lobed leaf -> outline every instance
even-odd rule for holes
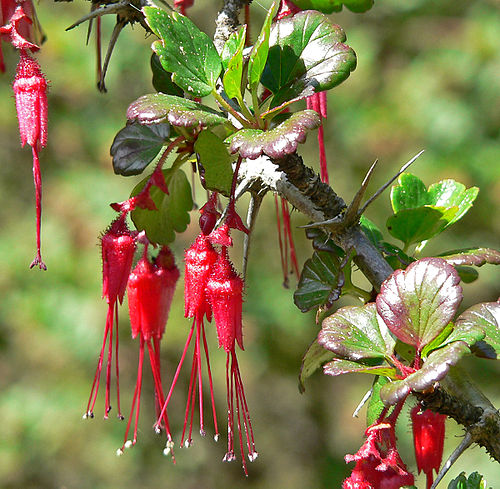
[[[270,46],[267,61],[260,82],[274,94],[270,107],[277,107],[288,102],[309,96],[313,93],[330,89],[344,81],[356,67],[356,56],[353,50],[347,45],[342,43],[346,40],[345,32],[338,26],[331,23],[325,15],[315,11],[304,11],[280,20],[273,25],[270,36]]]
[[[174,126],[193,128],[198,127],[212,126],[226,123],[227,119],[220,113],[206,106],[194,101],[179,97],[160,93],[142,95],[128,107],[127,114],[127,119],[132,120],[136,120],[141,124],[154,124],[167,121]]]
[[[211,39],[203,32],[188,18],[174,11],[169,13],[156,7],[144,7],[143,10],[147,23],[151,29],[161,40],[153,43],[153,49],[159,57],[162,65],[165,70],[172,73],[172,80],[181,88],[196,97],[202,97],[208,95],[215,89],[217,80],[222,69],[221,60]]]
[[[230,58],[227,62],[223,79],[224,90],[229,98],[236,98],[239,100],[242,98],[241,89],[243,70],[243,51],[245,46],[246,32],[246,25],[244,25],[232,38],[236,44]],[[233,40],[227,49],[233,49]],[[228,51],[226,51],[225,55],[229,55]]]
[[[316,128],[320,125],[320,117],[314,110],[305,110],[293,114],[286,120],[273,129],[265,131],[257,129],[242,129],[225,140],[228,145],[231,153],[238,153],[244,158],[255,159],[264,154],[272,158],[279,158],[295,152],[299,143],[305,142],[307,135],[307,131]]]
[[[205,188],[219,192],[227,196],[230,194],[233,176],[233,172],[231,164],[232,159],[228,152],[224,142],[217,136],[209,130],[205,130],[200,133],[194,145],[198,160],[200,176]]]
[[[396,372],[395,368],[390,367],[386,364],[373,366],[351,361],[340,359],[334,359],[325,365],[323,369],[325,374],[333,376],[336,376],[349,373],[363,373],[383,376],[395,379],[396,377]]]
[[[390,382],[383,386],[380,392],[381,399],[386,406],[393,405],[402,400],[412,391],[422,392],[432,388],[433,384],[446,376],[451,366],[456,365],[460,359],[471,351],[463,341],[456,341],[442,348],[431,353],[421,369],[409,375],[404,379]]]
[[[189,211],[191,211],[193,206],[191,188],[186,176],[183,171],[172,168],[162,171],[165,177],[165,181],[169,190],[169,195],[165,194],[157,186],[152,186],[150,192],[151,197],[158,210],[149,210],[138,208],[131,213],[132,220],[139,231],[144,230],[149,240],[153,243],[165,245],[175,241],[175,232],[180,233],[185,231],[190,221]],[[146,183],[149,177],[147,177],[138,184],[132,191],[132,196],[137,195],[142,189]]]
[[[341,268],[340,260],[337,255],[327,252],[314,252],[313,255],[304,265],[294,296],[294,303],[303,313],[315,307],[325,305],[331,308],[331,304],[340,297],[342,287],[344,284],[344,277]]]
[[[462,299],[462,289],[459,284],[460,278],[453,267],[440,258],[425,258],[409,265],[406,270],[396,270],[382,285],[376,300],[377,312],[394,335],[402,341],[415,347],[419,351],[439,334],[453,318]]]
[[[478,472],[474,472],[467,478],[464,471],[459,476],[451,481],[448,486],[448,489],[487,489],[487,483],[485,479]]]
[[[321,330],[318,336],[318,343],[325,348],[333,352],[341,358],[355,361],[376,358],[382,359],[391,355],[394,348],[395,342],[385,324],[378,317],[375,303],[370,303],[363,306],[353,306],[341,308],[323,321]]]
[[[183,97],[184,93],[182,89],[175,84],[172,80],[172,73],[165,71],[162,66],[159,57],[153,52],[150,63],[152,72],[152,84],[156,91],[161,93]]]
[[[468,249],[454,250],[438,255],[452,265],[467,265],[480,267],[485,264],[493,264],[497,265],[500,264],[500,251],[489,248],[472,248]]]
[[[394,214],[402,210],[411,209],[431,204],[425,184],[415,175],[408,173],[402,173],[398,179],[398,184],[393,186],[391,189],[390,198]]]
[[[145,126],[138,123],[133,122],[128,124],[117,133],[112,144],[110,151],[114,172],[118,174],[126,176],[137,175],[143,172],[146,167],[154,160],[164,145],[169,141],[170,131],[170,125],[166,123],[154,124]]]
[[[473,353],[477,356],[490,359],[500,359],[500,302],[485,303],[477,304],[468,309],[460,315],[455,323],[462,328],[473,328],[478,327],[484,331],[485,337],[474,345],[472,349]]]

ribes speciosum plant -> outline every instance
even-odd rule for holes
[[[179,276],[179,271],[175,264],[173,255],[168,247],[162,247],[155,259],[151,262],[147,256],[148,248],[147,243],[144,247],[143,255],[129,276],[127,288],[130,320],[133,338],[139,337],[139,356],[136,386],[132,400],[131,413],[126,427],[124,445],[117,453],[121,454],[123,450],[136,444],[140,406],[145,344],[147,346],[155,390],[155,399],[157,414],[161,412],[161,419],[155,426],[158,431],[164,427],[168,439],[164,454],[172,453],[173,443],[167,411],[162,409],[165,399],[161,378],[160,363],[160,342],[164,333],[175,289]],[[127,439],[134,415],[135,411],[134,432],[132,440]]]
[[[103,418],[107,418],[111,408],[110,393],[113,350],[113,334],[115,335],[115,354],[117,397],[117,416],[123,420],[120,404],[119,383],[119,367],[118,350],[119,344],[118,307],[123,301],[136,247],[136,241],[137,233],[130,231],[126,223],[126,214],[121,214],[110,226],[101,238],[102,270],[103,289],[102,294],[108,305],[103,341],[87,407],[84,417],[94,417],[94,409],[97,397],[106,347],[108,344],[106,372],[105,410]],[[116,323],[116,328],[114,334],[113,329]]]

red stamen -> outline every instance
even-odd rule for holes
[[[288,272],[285,260],[284,253],[284,249],[282,237],[282,231],[281,224],[279,207],[278,198],[276,194],[274,195],[275,201],[275,206],[277,223],[278,235],[281,263],[283,274],[283,286],[288,288]]]
[[[295,247],[292,233],[291,229],[290,218],[290,214],[289,210],[288,203],[285,199],[282,199],[283,219],[284,229],[284,233],[287,238],[290,248],[290,257],[293,267],[295,273],[298,280],[300,275],[299,270]]]

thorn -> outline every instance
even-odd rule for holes
[[[370,388],[365,394],[356,408],[352,415],[353,418],[357,418],[360,411],[364,405],[369,399],[372,393],[373,389],[374,388]]]

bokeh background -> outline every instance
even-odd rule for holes
[[[272,197],[266,200],[256,230],[247,283],[244,326],[246,350],[239,355],[260,457],[249,467],[250,477],[244,478],[239,462],[228,465],[220,463],[225,451],[225,435],[218,443],[197,437],[191,449],[178,449],[176,466],[162,455],[163,442],[151,430],[154,413],[151,376],[146,368],[138,445],[119,459],[114,453],[121,445],[125,423],[101,417],[104,401],[100,396],[95,420],[82,421],[102,337],[107,305],[101,300],[101,268],[98,237],[115,215],[108,203],[126,199],[137,179],[114,176],[108,150],[115,134],[124,124],[127,104],[152,89],[149,70],[150,42],[140,27],[126,28],[118,41],[107,78],[108,94],[99,94],[95,87],[95,55],[93,44],[85,45],[86,25],[66,33],[65,28],[88,11],[89,2],[55,3],[45,0],[37,7],[40,21],[49,39],[38,56],[50,82],[49,146],[41,154],[43,181],[43,250],[48,272],[28,271],[34,250],[34,203],[30,150],[20,148],[11,86],[17,54],[4,47],[8,70],[0,79],[0,414],[0,488],[96,489],[176,487],[191,488],[338,488],[350,471],[342,456],[356,451],[362,443],[364,410],[356,420],[351,414],[371,382],[362,376],[331,379],[318,373],[309,380],[305,394],[298,394],[297,379],[302,355],[318,331],[313,314],[301,314],[291,302],[296,278],[292,277],[290,289],[283,289]],[[447,177],[481,189],[477,202],[467,216],[428,246],[427,253],[468,246],[499,246],[500,166],[500,13],[497,0],[379,0],[371,11],[362,15],[343,12],[332,17],[347,31],[348,41],[358,54],[358,67],[348,80],[330,93],[326,143],[332,186],[346,201],[355,193],[366,169],[376,157],[381,161],[372,185],[372,192],[420,149],[427,150],[412,169],[427,185]],[[182,290],[179,286],[162,346],[165,384],[169,384],[190,325],[183,317]],[[128,411],[135,381],[138,343],[130,339],[125,306],[121,310],[122,410]],[[496,300],[500,290],[497,270],[487,266],[480,269],[480,280],[465,287],[464,308],[476,302]],[[462,458],[452,472],[480,470],[493,488],[498,486],[500,468],[477,446]],[[463,363],[499,407],[498,364],[469,358]],[[224,353],[217,350],[214,330],[209,327],[219,424],[224,427],[225,400]],[[189,373],[184,370],[169,412],[177,440],[180,436]],[[210,34],[220,1],[197,0],[189,13],[199,26]],[[415,470],[408,419],[402,416],[398,432],[404,460]],[[193,223],[173,246],[178,261],[197,233],[196,214]],[[387,193],[367,213],[381,227],[390,210]],[[269,0],[252,1],[253,35],[257,33]],[[445,451],[449,453],[460,440],[462,430],[449,420]],[[300,149],[308,165],[317,165],[315,134]],[[312,252],[299,229],[294,230],[301,264]],[[108,39],[115,20],[110,16],[103,21],[104,43]],[[294,227],[304,223],[299,216],[293,216]],[[196,197],[202,205],[203,193],[198,187]],[[234,249],[234,261],[239,264],[239,249]]]

